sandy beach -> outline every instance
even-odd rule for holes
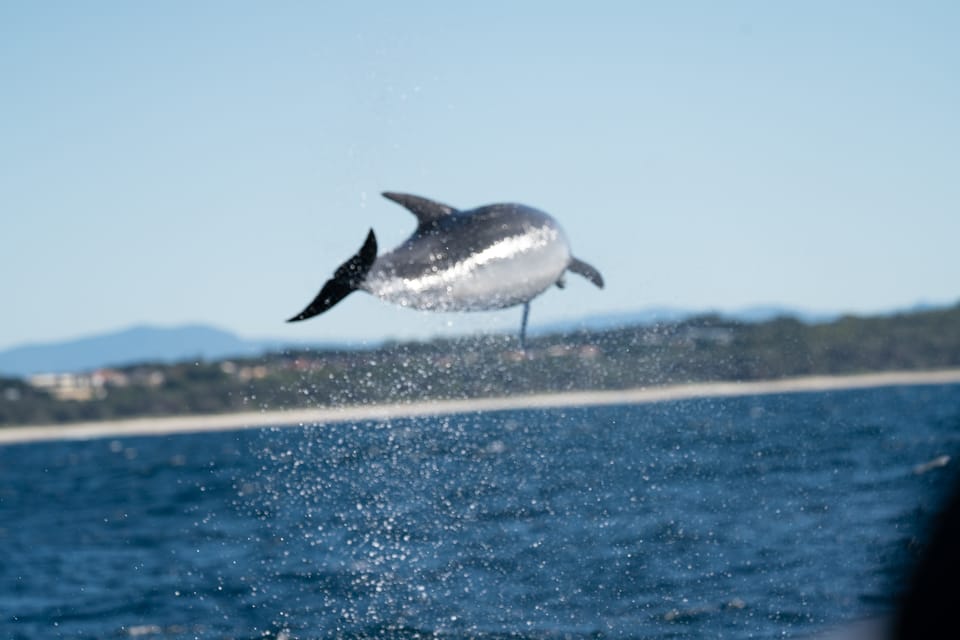
[[[302,409],[131,419],[125,420],[0,428],[0,445],[55,440],[78,440],[124,436],[149,436],[235,430],[252,428],[318,425],[342,422],[391,419],[517,409],[546,408],[564,408],[649,403],[698,398],[713,398],[786,393],[796,393],[892,386],[960,384],[960,368],[928,371],[902,371],[839,376],[808,376],[765,381],[692,383],[622,390],[549,393],[505,397],[330,408]]]

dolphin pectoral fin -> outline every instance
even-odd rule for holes
[[[597,269],[587,263],[576,258],[572,258],[568,268],[571,271],[582,276],[599,288],[603,288],[604,284],[603,277]]]
[[[456,209],[448,205],[417,196],[413,195],[394,192],[382,192],[384,197],[399,204],[407,209],[417,217],[418,225],[422,226],[430,224],[446,216],[456,213]]]
[[[371,229],[364,244],[356,254],[338,268],[332,278],[327,281],[317,295],[306,308],[297,315],[291,318],[286,322],[295,322],[311,318],[326,311],[335,305],[361,285],[374,262],[377,254],[377,241],[374,233]]]

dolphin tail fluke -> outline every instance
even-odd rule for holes
[[[309,305],[297,315],[291,318],[286,322],[295,322],[311,318],[326,311],[335,305],[361,285],[374,262],[377,255],[377,241],[374,233],[371,228],[364,244],[356,254],[338,268],[332,278],[325,283],[321,290]]]
[[[603,277],[597,269],[587,263],[576,258],[572,258],[568,269],[573,272],[584,277],[599,288],[603,288],[604,284]]]

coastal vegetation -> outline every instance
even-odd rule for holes
[[[0,378],[0,425],[8,426],[160,416],[317,407],[515,395],[536,392],[620,389],[691,382],[773,379],[796,376],[960,367],[960,304],[949,308],[868,317],[846,316],[826,323],[805,323],[789,316],[751,324],[709,314],[674,323],[628,326],[602,331],[576,331],[531,338],[525,351],[519,350],[515,336],[493,335],[386,344],[366,349],[305,349],[276,352],[253,358],[138,365],[85,373],[36,376],[28,380]]]

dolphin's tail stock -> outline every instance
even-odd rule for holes
[[[314,299],[302,312],[287,321],[291,322],[305,320],[320,314],[331,308],[352,292],[358,289],[366,277],[377,256],[377,241],[374,233],[371,229],[361,249],[352,257],[338,268],[332,278],[327,281]]]

